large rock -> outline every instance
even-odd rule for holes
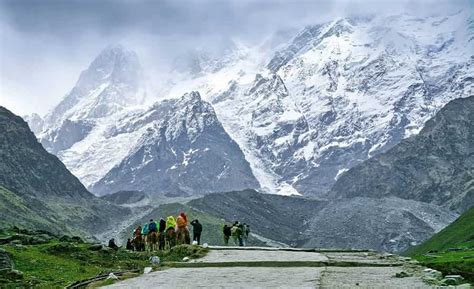
[[[3,270],[12,270],[14,267],[14,263],[12,259],[10,254],[5,250],[1,248],[0,249],[0,271]]]

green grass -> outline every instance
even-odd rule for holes
[[[446,274],[460,274],[470,282],[474,282],[474,207],[464,213],[455,221],[444,229],[422,244],[411,248],[404,253],[419,261],[425,266],[436,269]],[[460,251],[452,251],[456,249]]]
[[[16,269],[21,271],[25,274],[25,278],[20,284],[30,284],[45,288],[61,288],[75,281],[92,277],[101,274],[116,271],[123,271],[133,269],[139,269],[149,264],[148,257],[142,254],[134,254],[126,251],[110,252],[96,252],[88,250],[89,244],[72,244],[68,252],[61,252],[53,253],[52,249],[59,242],[55,242],[47,244],[26,246],[21,249],[8,246],[2,247],[12,254]]]
[[[444,252],[435,254],[421,255],[412,257],[421,262],[425,266],[438,270],[442,272],[446,275],[462,275],[468,282],[474,283],[474,249],[470,250],[453,252]]]
[[[2,186],[0,186],[0,211],[2,211],[2,218],[0,218],[0,228],[7,228],[13,223],[21,225],[27,225],[39,227],[45,227],[49,226],[53,227],[53,223],[40,216],[35,212],[28,207],[26,201],[16,194]]]
[[[208,251],[202,247],[185,245],[175,247],[171,251],[147,253],[148,252],[131,252],[121,249],[117,251],[109,250],[105,250],[93,251],[89,249],[92,244],[86,243],[66,243],[54,240],[46,244],[17,246],[5,245],[0,246],[12,255],[15,265],[15,269],[23,272],[24,276],[23,280],[13,281],[0,280],[0,288],[9,287],[28,287],[51,288],[61,288],[76,281],[87,279],[99,275],[114,272],[142,269],[147,266],[151,266],[149,259],[153,255],[159,256],[163,262],[173,262],[180,261],[185,257],[198,258],[204,256]]]

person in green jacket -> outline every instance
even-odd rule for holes
[[[242,246],[242,235],[243,231],[238,221],[236,221],[233,225],[231,229],[232,237],[235,245],[238,246]]]

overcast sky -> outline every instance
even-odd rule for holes
[[[333,1],[263,0],[259,1],[241,0],[230,1],[218,0],[211,1],[201,0],[142,1],[68,0],[0,0],[0,104],[21,115],[37,112],[42,115],[52,108],[74,85],[80,73],[103,48],[111,44],[121,43],[137,51],[142,60],[158,70],[162,60],[173,57],[177,52],[196,46],[210,47],[223,43],[231,38],[250,42],[258,40],[279,29],[326,21],[336,17],[351,14],[423,13],[434,14],[472,8],[469,0],[399,0]]]

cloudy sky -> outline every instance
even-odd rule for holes
[[[43,115],[56,104],[72,88],[80,73],[103,48],[111,44],[121,43],[130,48],[136,50],[143,61],[158,70],[165,59],[173,58],[176,53],[197,46],[211,48],[232,38],[249,42],[258,41],[276,30],[301,26],[308,23],[316,23],[351,14],[376,14],[417,13],[434,14],[470,8],[470,0],[390,0],[364,0],[342,1],[319,0],[313,1],[287,0],[237,0],[233,1],[215,0],[128,1],[114,0],[0,0],[0,104],[21,115],[36,112]]]

